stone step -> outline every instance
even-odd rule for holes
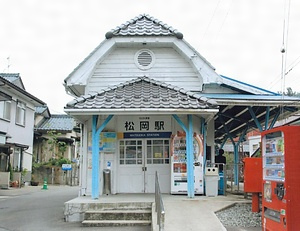
[[[129,210],[134,209],[132,210],[141,209],[151,209],[152,205],[152,202],[122,202],[112,203],[106,202],[108,203],[89,203],[88,206],[87,210],[115,210],[113,209],[119,210],[123,209],[125,210]]]
[[[92,211],[90,210],[85,212],[84,220],[88,220],[151,220],[151,210],[149,209],[133,209],[131,210],[96,210]]]
[[[151,225],[151,221],[149,220],[84,220],[81,224],[85,227],[109,227],[126,226],[149,226]]]

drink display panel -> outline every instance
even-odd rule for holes
[[[186,153],[186,137],[184,133],[178,132],[177,134],[172,136],[171,155],[171,194],[187,194],[187,165],[186,160],[187,162]],[[193,160],[194,164],[195,194],[203,194],[203,143],[202,138],[199,134],[194,134],[193,143]]]
[[[279,181],[283,182],[285,179],[285,171],[284,166],[285,168],[284,146],[284,137],[283,132],[280,131],[272,133],[266,135],[265,138],[265,142],[264,149],[265,147],[263,158],[263,179],[266,180],[272,180]]]

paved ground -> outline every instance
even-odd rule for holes
[[[106,231],[150,231],[150,227],[97,228],[85,227],[81,227],[81,223],[68,223],[64,221],[64,202],[68,201],[77,197],[78,193],[78,187],[60,186],[53,186],[49,185],[47,190],[42,190],[40,186],[35,187],[29,186],[19,189],[0,190],[0,231],[50,231],[54,230],[91,231],[97,230]],[[243,197],[224,196],[214,197],[209,197],[201,196],[194,199],[188,199],[183,196],[163,195],[166,211],[166,219],[168,222],[165,226],[165,231],[189,230],[202,231],[222,230],[235,231],[259,231],[261,228],[226,227],[226,229],[220,225],[220,222],[212,211],[215,211],[222,207],[230,204],[234,201],[244,200]],[[108,200],[110,196],[103,197],[99,200]],[[118,196],[110,195],[113,200]],[[184,228],[178,226],[176,223],[182,224]],[[136,195],[129,194],[129,198]],[[121,199],[124,199],[124,195],[121,195]]]
[[[42,190],[40,186],[34,187],[28,186],[24,188],[18,189],[0,190],[0,231],[50,231],[54,230],[57,231],[61,230],[84,231],[90,231],[99,230],[100,228],[82,227],[80,223],[68,223],[64,221],[64,202],[65,202],[78,196],[78,187],[60,186],[48,186],[48,190]],[[118,228],[112,227],[114,228],[102,228],[101,231],[150,231],[150,227],[128,227]]]

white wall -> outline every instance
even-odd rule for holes
[[[151,48],[150,50],[153,52],[155,59],[153,67],[147,70],[140,70],[135,64],[135,54],[142,48],[119,48],[119,47],[114,50],[100,63],[95,67],[94,71],[87,84],[86,93],[93,92],[97,92],[106,87],[120,84],[120,83],[140,77],[146,76],[170,84],[194,91],[200,91],[202,88],[202,81],[188,62],[184,59],[172,48]]]
[[[92,171],[91,167],[92,163],[92,153],[91,148],[92,144],[91,139],[91,126],[92,122],[90,118],[84,126],[83,135],[83,145],[82,158],[80,159],[81,169],[81,180],[80,178],[81,186],[81,194],[91,195],[92,179]],[[116,144],[116,152],[113,154],[105,154],[101,153],[100,158],[100,170],[99,174],[100,180],[100,194],[102,193],[103,177],[103,169],[107,168],[107,161],[112,162],[111,171],[112,189],[111,187],[112,193],[117,193],[118,169],[118,144]],[[117,132],[123,129],[117,127],[120,116],[114,116],[108,124],[103,131],[110,132]],[[178,131],[184,131],[181,127],[177,122],[171,115],[165,115],[171,118],[171,130],[174,135]],[[196,116],[193,116],[193,129],[196,133],[200,134],[201,128],[200,117]],[[208,131],[208,137],[209,145],[213,148],[213,122],[209,122],[209,129],[212,129],[212,131]],[[179,115],[179,116],[183,123],[187,126],[187,115]],[[103,123],[104,119],[99,117],[98,127]]]
[[[32,163],[33,142],[34,130],[34,116],[35,108],[32,102],[24,100],[19,96],[15,95],[10,92],[4,92],[12,97],[11,104],[11,114],[10,121],[0,120],[0,131],[5,132],[9,136],[6,141],[7,143],[11,143],[12,145],[17,144],[25,145],[29,147],[26,151],[23,152],[23,167],[30,171],[31,171]],[[16,125],[16,108],[17,100],[19,100],[26,104],[25,126]]]

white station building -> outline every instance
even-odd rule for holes
[[[103,171],[109,168],[111,179],[111,193],[154,193],[155,171],[159,176],[160,187],[163,193],[182,193],[192,197],[196,194],[204,194],[204,169],[208,159],[213,163],[216,143],[221,144],[230,139],[235,149],[240,144],[233,139],[237,137],[243,137],[249,129],[258,128],[262,131],[273,126],[279,116],[286,116],[297,111],[299,107],[298,98],[283,99],[278,94],[217,74],[213,66],[183,39],[183,34],[164,23],[148,15],[143,14],[106,33],[104,41],[86,58],[74,70],[65,80],[65,90],[75,98],[65,106],[65,112],[82,122],[82,148],[80,161],[81,169],[80,180],[81,184],[80,195],[89,195],[96,200],[103,192]]]

